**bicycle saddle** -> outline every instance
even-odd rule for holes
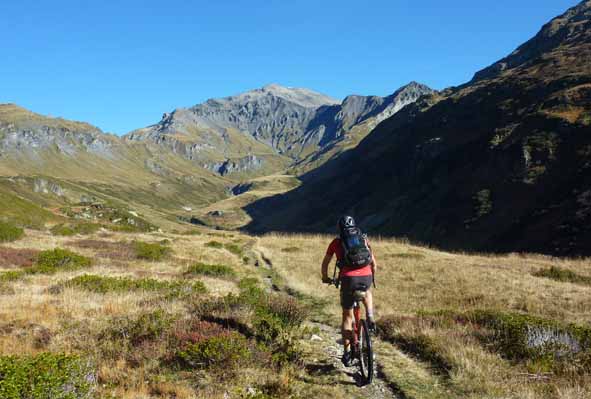
[[[366,295],[366,291],[356,290],[353,293],[353,298],[358,301],[362,301],[365,297]]]

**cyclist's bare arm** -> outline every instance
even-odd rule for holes
[[[367,242],[369,247],[371,251],[372,260],[371,264],[372,272],[373,275],[374,273],[374,276],[377,269],[377,263],[374,254],[373,250],[370,245],[369,242]]]
[[[326,254],[323,260],[321,270],[323,283],[329,280],[328,273],[328,267],[332,259],[333,254]]]
[[[377,269],[377,263],[374,255],[372,251],[372,271],[374,275]]]

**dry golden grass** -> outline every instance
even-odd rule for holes
[[[10,244],[10,248],[44,250],[58,247],[70,249],[93,259],[93,266],[80,271],[33,275],[8,283],[13,291],[0,297],[0,350],[2,354],[34,354],[42,352],[77,352],[82,347],[97,344],[92,337],[116,317],[131,317],[147,311],[162,309],[171,314],[188,317],[186,305],[179,299],[155,300],[151,292],[112,292],[101,294],[67,288],[52,294],[48,289],[63,281],[85,273],[109,276],[126,276],[167,280],[185,278],[184,273],[191,264],[198,262],[229,265],[239,274],[236,279],[201,277],[211,296],[222,296],[238,290],[236,281],[243,277],[266,278],[304,294],[314,302],[323,304],[324,309],[314,308],[310,318],[337,327],[339,315],[338,292],[320,283],[320,264],[331,237],[323,235],[288,235],[272,234],[256,238],[236,233],[204,231],[199,235],[98,233],[86,238],[116,249],[122,243],[138,240],[148,242],[170,241],[172,256],[160,262],[143,261],[134,258],[97,256],[100,245],[78,245],[78,238],[52,236],[42,232],[28,231],[24,239]],[[372,238],[372,243],[379,266],[375,296],[377,318],[392,315],[414,320],[418,311],[490,309],[524,312],[561,321],[589,325],[591,321],[591,287],[531,276],[534,271],[553,266],[575,271],[580,275],[591,276],[591,262],[587,259],[567,260],[535,255],[512,254],[499,256],[446,253],[391,239]],[[484,347],[461,326],[441,326],[410,322],[399,325],[400,332],[408,336],[424,335],[436,343],[441,355],[453,365],[446,375],[440,374],[429,364],[387,342],[376,341],[376,350],[381,372],[386,380],[410,398],[583,398],[591,395],[588,377],[576,379],[552,378],[548,381],[537,382],[521,375],[523,369]],[[327,375],[298,368],[278,374],[270,374],[257,368],[245,369],[228,386],[212,388],[207,376],[198,384],[186,376],[155,378],[156,365],[149,362],[133,365],[127,358],[102,359],[97,365],[102,397],[133,398],[205,398],[240,397],[248,386],[260,386],[263,381],[279,386],[288,385],[291,394],[301,397],[336,398],[364,397],[364,391],[346,383],[347,377],[339,373]],[[312,366],[329,360],[322,348],[335,342],[310,343],[306,339],[302,344],[307,364]],[[222,245],[235,244],[242,253],[234,253]],[[219,249],[205,244],[212,241],[223,243]],[[1,271],[15,270],[13,265],[0,266]]]
[[[164,280],[181,279],[187,266],[197,261],[210,262],[224,262],[231,265],[241,266],[243,261],[227,251],[210,248],[202,245],[213,238],[207,235],[194,237],[170,236],[174,256],[162,262],[152,262],[135,259],[123,260],[95,256],[99,248],[80,248],[72,238],[56,237],[37,231],[28,231],[25,239],[13,243],[12,248],[34,248],[38,250],[52,249],[57,247],[70,249],[93,259],[92,267],[76,272],[61,272],[51,275],[40,274],[26,277],[11,283],[13,294],[3,295],[0,304],[0,350],[3,355],[21,355],[45,352],[75,352],[86,344],[91,345],[91,341],[84,343],[85,337],[81,332],[79,338],[64,326],[78,323],[96,332],[105,327],[105,322],[115,317],[136,315],[142,312],[161,309],[171,314],[184,314],[187,307],[179,300],[151,301],[153,294],[149,292],[115,292],[103,294],[93,293],[67,288],[58,293],[51,293],[48,289],[61,282],[82,274],[96,274],[106,276],[127,276],[139,278],[147,277]],[[99,394],[120,398],[157,397],[194,398],[198,397],[187,381],[169,382],[163,381],[156,384],[147,381],[142,375],[148,371],[119,362],[98,364],[99,377],[115,387]],[[113,244],[135,240],[157,242],[163,239],[156,234],[111,234],[103,238],[100,233],[92,237],[94,241]],[[237,291],[236,282],[209,278],[200,278],[207,286],[209,295],[220,296]],[[0,266],[0,271],[15,270],[13,265]],[[43,340],[40,334],[46,334],[51,338]],[[244,275],[253,272],[245,271]]]
[[[379,267],[376,277],[377,288],[374,292],[377,317],[389,315],[414,316],[419,311],[452,310],[458,312],[479,309],[522,312],[568,323],[573,322],[588,326],[591,322],[591,287],[531,276],[534,271],[553,266],[575,271],[583,276],[591,276],[591,261],[587,259],[559,259],[538,255],[511,254],[502,256],[447,253],[411,245],[407,242],[390,239],[372,238],[372,243]],[[381,356],[384,374],[402,388],[411,380],[416,382],[406,387],[411,397],[494,397],[540,397],[571,398],[575,392],[581,397],[591,396],[591,381],[586,377],[578,381],[555,378],[546,383],[529,380],[519,374],[522,370],[463,334],[457,326],[448,330],[424,326],[417,331],[405,330],[406,334],[425,334],[441,345],[443,355],[450,359],[454,366],[449,376],[442,380],[453,392],[445,394],[436,390],[430,392],[420,389],[424,384],[431,385],[442,379],[423,373],[425,367],[399,355]],[[329,314],[335,315],[331,322],[338,323],[338,300],[337,291],[322,285],[320,279],[320,265],[326,248],[333,237],[318,235],[289,235],[271,234],[262,237],[258,244],[267,257],[273,260],[273,266],[292,288],[304,293],[329,300]]]

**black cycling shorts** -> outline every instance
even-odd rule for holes
[[[370,289],[373,281],[373,275],[369,275],[367,276],[345,276],[340,278],[340,293],[341,305],[343,309],[352,309],[354,300],[353,299],[353,292],[357,290],[366,291]]]

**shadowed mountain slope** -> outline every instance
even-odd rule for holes
[[[260,201],[246,208],[254,220],[248,228],[253,231],[282,230],[331,231],[338,216],[344,213],[352,213],[364,227],[376,233],[403,236],[452,249],[509,251],[526,250],[558,254],[591,254],[591,1],[585,1],[544,26],[538,34],[508,57],[478,73],[470,83],[417,101],[383,122],[356,147],[304,176],[306,184],[287,194]]]

